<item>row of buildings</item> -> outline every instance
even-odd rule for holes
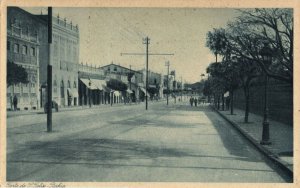
[[[133,70],[113,63],[100,67],[95,67],[87,64],[79,63],[79,36],[79,27],[71,22],[67,22],[66,18],[63,19],[58,16],[52,18],[52,44],[48,45],[48,24],[47,15],[35,15],[17,7],[9,7],[7,13],[7,57],[8,63],[12,62],[25,68],[28,75],[28,84],[23,84],[19,83],[7,87],[7,108],[12,108],[13,97],[16,96],[18,100],[18,107],[21,109],[37,109],[44,106],[46,100],[47,86],[47,65],[52,64],[52,98],[61,106],[67,106],[107,104],[131,101],[143,101],[147,93],[149,98],[162,98],[167,86],[167,77],[161,74],[149,71],[148,90],[146,93],[145,69],[141,70]],[[116,88],[112,88],[107,84],[112,80],[118,80],[114,83],[122,83],[127,86],[125,90],[116,90]],[[177,89],[179,84],[175,80],[175,75],[169,75],[169,90]],[[49,46],[51,54],[49,56]]]

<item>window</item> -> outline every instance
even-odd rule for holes
[[[14,51],[15,53],[19,53],[19,44],[14,44]]]
[[[10,51],[10,41],[7,41],[7,50]]]
[[[71,88],[69,79],[68,82],[68,88]]]
[[[77,86],[76,85],[76,81],[74,81],[74,83],[73,87],[76,88]]]
[[[61,84],[61,89],[60,90],[61,94],[61,98],[64,98],[64,83],[62,79]]]
[[[117,67],[114,67],[114,71],[117,71]]]
[[[31,47],[30,52],[31,56],[35,56],[36,52],[35,53],[35,48],[33,47]]]
[[[24,45],[22,47],[22,53],[23,55],[27,55],[27,47],[28,46]]]

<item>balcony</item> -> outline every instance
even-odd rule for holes
[[[29,33],[27,34],[23,33],[21,28],[14,26],[12,26],[7,28],[7,35],[13,37],[18,38],[22,40],[24,40],[28,42],[39,43],[38,39],[38,35],[37,34],[33,34],[33,35]]]

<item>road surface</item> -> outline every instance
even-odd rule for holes
[[[290,180],[262,155],[246,140],[208,106],[189,107],[187,103],[171,104],[167,107],[165,102],[149,103],[149,110],[145,112],[144,105],[109,106],[89,109],[53,113],[53,133],[46,133],[46,114],[41,114],[18,116],[7,119],[7,181],[79,181],[84,182],[88,181],[105,182],[285,182]]]

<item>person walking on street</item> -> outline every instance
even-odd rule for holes
[[[193,103],[194,101],[192,96],[190,99],[190,105],[193,106]]]
[[[197,98],[194,99],[195,105],[197,108],[197,102],[198,102]]]
[[[18,100],[16,96],[17,95],[14,95],[13,102],[14,107],[14,111],[17,111],[17,108]]]

